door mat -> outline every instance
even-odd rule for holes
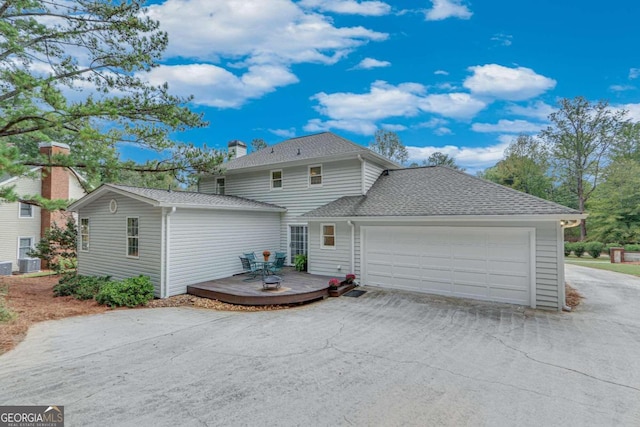
[[[344,294],[344,296],[351,297],[359,297],[367,292],[368,291],[360,290],[352,290]]]

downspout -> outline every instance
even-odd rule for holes
[[[365,190],[365,161],[359,153],[357,157],[361,164],[361,194],[365,196],[366,191]]]
[[[170,276],[170,247],[171,237],[170,218],[173,213],[175,213],[177,208],[174,205],[166,214],[166,224],[165,231],[166,235],[165,240],[165,251],[164,249],[165,256],[163,264],[164,266],[164,298],[168,297],[169,290]]]
[[[355,227],[354,223],[350,220],[346,222],[350,225],[351,229],[351,274],[355,274]]]

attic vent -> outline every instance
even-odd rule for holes
[[[298,147],[297,154],[298,155],[302,154],[301,153],[300,149]]]
[[[274,153],[274,149],[273,146],[271,149],[271,153]]]

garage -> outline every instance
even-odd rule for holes
[[[361,231],[363,282],[368,285],[443,295],[535,306],[535,301],[532,297],[535,287],[535,262],[532,258],[535,251],[535,230],[531,228],[501,227],[448,227],[426,226],[362,226]]]

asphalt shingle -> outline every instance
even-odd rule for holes
[[[231,160],[224,165],[225,170],[231,170],[263,166],[301,160],[307,160],[331,156],[366,154],[371,154],[370,150],[364,147],[330,132],[324,132],[317,134],[289,139],[274,145],[241,157]]]
[[[169,190],[156,189],[136,187],[112,184],[105,184],[105,186],[121,190],[128,193],[146,198],[163,205],[176,206],[182,205],[232,209],[285,209],[279,206],[235,196],[210,194]]]
[[[365,196],[347,196],[302,215],[306,217],[347,217],[406,216],[512,215],[579,214],[576,210],[475,177],[446,167],[436,166],[393,170],[381,175]]]

